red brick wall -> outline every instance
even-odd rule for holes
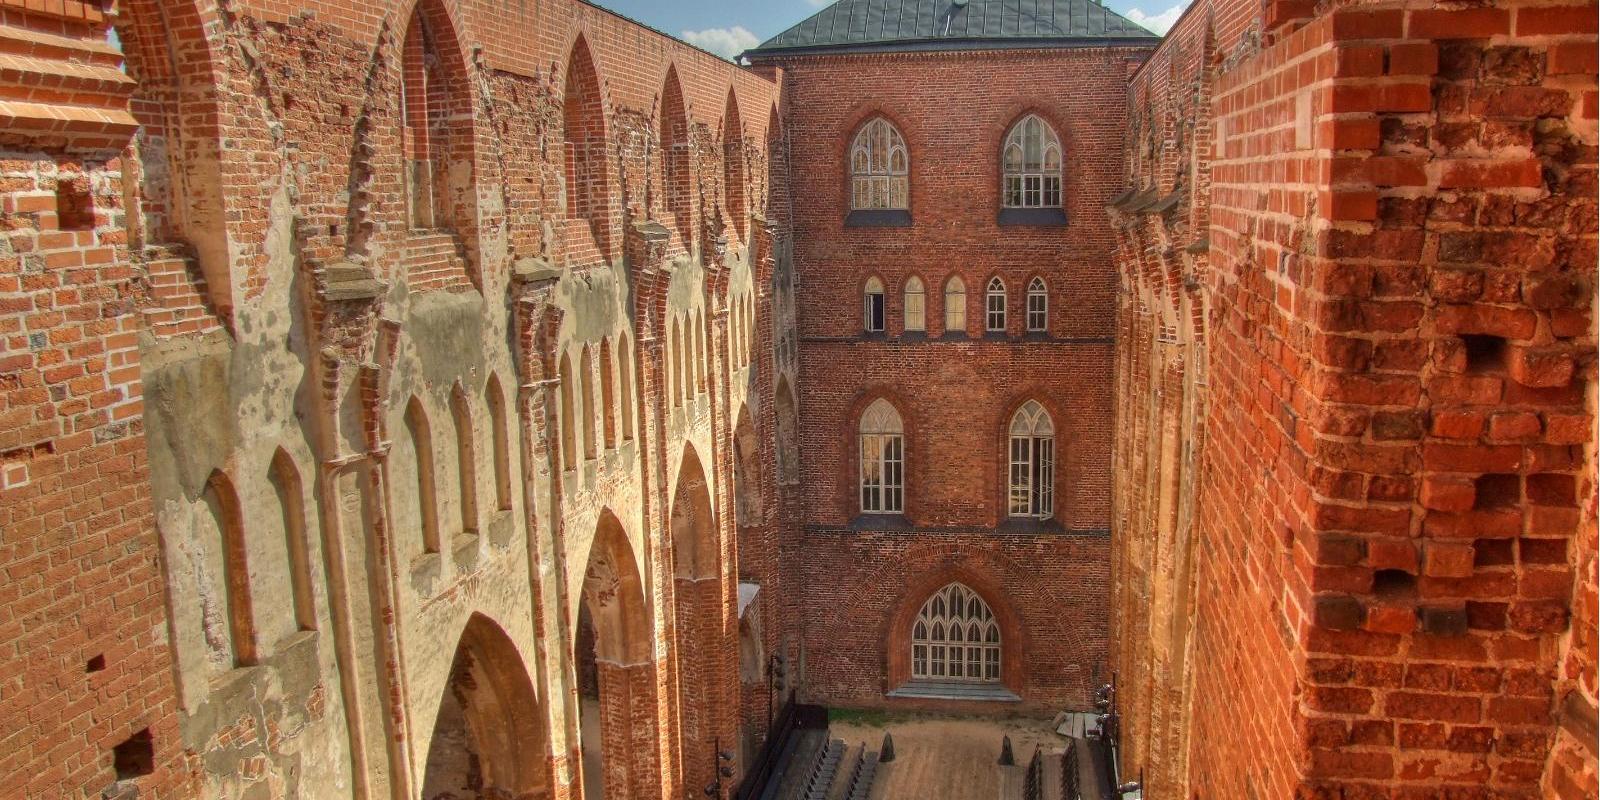
[[[179,751],[176,701],[145,451],[136,298],[161,288],[141,281],[129,259],[129,236],[121,196],[127,163],[118,157],[135,126],[126,108],[130,83],[118,72],[119,55],[105,43],[108,20],[99,4],[68,2],[51,8],[7,9],[7,28],[52,31],[50,41],[29,43],[26,32],[14,42],[20,66],[0,80],[0,91],[8,100],[0,128],[0,440],[0,697],[0,770],[8,795],[26,797],[118,796],[118,771],[139,782],[142,797],[181,797],[188,777]]]
[[[1378,796],[1539,796],[1541,779],[1574,797],[1594,794],[1569,776],[1593,773],[1593,751],[1565,745],[1549,760],[1553,731],[1593,725],[1592,689],[1565,700],[1557,655],[1566,644],[1568,672],[1592,671],[1592,637],[1575,627],[1591,618],[1593,546],[1581,510],[1592,503],[1591,416],[1584,389],[1593,383],[1594,197],[1594,5],[1443,10],[1422,4],[1365,6],[1305,19],[1309,5],[1269,4],[1261,50],[1232,46],[1225,24],[1242,4],[1198,8],[1135,81],[1133,115],[1175,121],[1211,114],[1217,143],[1192,151],[1212,182],[1190,181],[1174,213],[1132,202],[1112,211],[1127,236],[1121,262],[1125,284],[1154,298],[1158,315],[1189,301],[1176,289],[1187,272],[1208,315],[1193,331],[1206,376],[1204,448],[1194,480],[1198,511],[1196,603],[1187,781],[1199,797]],[[1186,110],[1160,96],[1167,50],[1190,41],[1209,16],[1222,50],[1205,70],[1173,70],[1211,92],[1210,108]],[[1175,162],[1192,154],[1171,146],[1171,126],[1157,132],[1154,162],[1130,176],[1133,187],[1172,191]],[[1137,549],[1160,529],[1124,522],[1119,511],[1159,504],[1164,490],[1118,497],[1119,545]],[[1124,311],[1130,376],[1157,335],[1133,301]],[[1159,237],[1186,238],[1183,219],[1209,214],[1208,243],[1177,258]],[[1175,757],[1149,745],[1162,731],[1132,729],[1128,756]],[[1118,607],[1118,636],[1140,626],[1139,608]],[[1119,422],[1120,436],[1143,437],[1154,422]],[[1140,643],[1119,642],[1119,662],[1138,662]]]
[[[1016,688],[1035,707],[1086,705],[1104,657],[1105,531],[1109,524],[1110,375],[1113,238],[1099,211],[1120,183],[1123,87],[1128,68],[1145,50],[1088,48],[1036,51],[807,57],[784,65],[793,192],[801,393],[799,414],[803,509],[791,567],[803,580],[806,692],[819,703],[880,704],[891,681],[886,653],[910,648],[905,642],[886,642],[894,611],[908,603],[919,606],[937,586],[913,590],[913,581],[930,570],[952,574],[965,568],[989,583],[1019,621]],[[999,227],[999,144],[1012,123],[1030,111],[1052,122],[1065,150],[1065,227]],[[848,228],[847,151],[856,129],[880,113],[895,124],[909,148],[911,228]],[[906,427],[905,515],[892,532],[871,533],[884,522],[852,522],[859,510],[857,428],[861,412],[878,396],[892,400]],[[1031,398],[1048,408],[1056,428],[1055,516],[1051,524],[1023,524],[1005,519],[1007,428],[1012,412]],[[861,293],[869,275],[886,284],[887,332],[871,339],[862,335]],[[967,339],[944,340],[944,283],[954,274],[965,280]],[[1037,274],[1048,281],[1050,319],[1046,335],[1025,335],[1026,284]],[[1007,332],[993,337],[984,334],[984,287],[997,274],[1007,285]],[[904,333],[903,288],[914,274],[926,288],[926,335]]]

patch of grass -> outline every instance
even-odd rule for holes
[[[893,723],[905,721],[911,716],[905,713],[888,711],[876,709],[830,708],[828,712],[829,723],[836,723],[866,727],[884,728]]]

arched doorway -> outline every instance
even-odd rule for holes
[[[421,797],[425,800],[465,800],[469,798],[531,798],[548,796],[547,745],[542,710],[520,653],[501,627],[483,615],[473,615],[460,637],[434,725],[427,756]]]
[[[587,800],[624,800],[659,796],[659,751],[657,743],[655,670],[652,654],[649,616],[639,570],[626,534],[619,520],[609,511],[602,511],[585,571],[574,644],[579,686],[583,798]]]
[[[680,750],[686,791],[697,794],[716,780],[718,736],[721,728],[718,712],[725,710],[733,698],[721,692],[722,661],[729,648],[725,646],[721,597],[722,557],[705,471],[695,450],[686,446],[671,505],[671,530],[674,561],[674,606],[677,637]]]

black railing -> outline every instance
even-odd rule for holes
[[[1027,769],[1024,788],[1024,800],[1043,800],[1043,761],[1040,748],[1036,747]]]
[[[1069,739],[1066,747],[1061,756],[1060,783],[1060,795],[1063,800],[1082,800],[1079,776],[1079,764],[1077,750],[1077,740]]]
[[[749,800],[759,795],[783,754],[784,745],[788,738],[789,733],[796,725],[796,705],[791,698],[786,702],[773,721],[754,764],[745,773],[734,796],[739,800]]]

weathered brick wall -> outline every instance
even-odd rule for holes
[[[132,84],[119,70],[120,56],[105,40],[110,20],[100,4],[71,2],[5,10],[7,70],[0,82],[5,114],[0,119],[0,467],[0,724],[0,770],[8,795],[22,797],[118,796],[120,779],[139,782],[145,797],[180,797],[192,792],[186,765],[176,749],[161,744],[175,740],[178,728],[158,544],[153,522],[144,434],[136,296],[161,289],[142,282],[131,261],[121,186],[135,177],[119,154],[136,124],[126,108]]]
[[[141,797],[434,796],[472,780],[521,796],[573,797],[579,790],[576,619],[580,603],[596,605],[599,642],[584,642],[623,678],[600,682],[610,771],[644,794],[676,795],[711,780],[714,741],[733,742],[765,694],[738,681],[736,596],[741,539],[771,549],[771,517],[735,528],[735,491],[780,503],[774,470],[751,465],[774,452],[774,346],[794,336],[773,326],[774,276],[788,252],[786,226],[768,221],[777,83],[589,5],[424,2],[304,9],[293,4],[197,4],[135,0],[115,20],[127,74],[97,6],[7,17],[0,34],[17,48],[74,60],[90,84],[70,100],[0,121],[11,271],[0,275],[6,337],[4,478],[5,564],[15,595],[1,604],[9,673],[0,718],[6,774],[32,774],[26,796],[100,796],[121,770]],[[691,621],[673,610],[680,467],[697,452],[710,580]],[[683,152],[682,203],[669,204],[662,151]],[[768,652],[780,649],[780,602],[760,629]],[[669,326],[693,322],[698,338],[668,343]],[[735,466],[734,425],[744,430],[746,462]],[[147,727],[154,771],[137,762]],[[674,405],[668,382],[694,387]]]
[[[1506,4],[1476,9],[1377,3],[1310,16],[1309,4],[1270,3],[1253,37],[1232,24],[1242,3],[1194,8],[1133,82],[1132,125],[1152,125],[1151,143],[1133,136],[1129,193],[1112,207],[1123,236],[1117,514],[1117,664],[1146,684],[1124,691],[1130,722],[1125,766],[1198,796],[1541,796],[1594,797],[1592,749],[1576,744],[1592,726],[1593,624],[1592,419],[1595,171],[1594,5]],[[1172,381],[1174,367],[1206,414],[1194,433],[1181,421],[1178,435],[1204,444],[1199,458],[1150,467],[1149,442],[1166,442],[1183,410],[1136,407],[1141,388]],[[1190,639],[1143,642],[1165,603],[1182,608],[1190,585],[1151,580],[1135,566],[1165,547],[1197,562]],[[1186,662],[1193,696],[1164,700],[1175,658]],[[1165,727],[1188,722],[1187,766]],[[1179,57],[1209,35],[1216,53],[1197,63]],[[1180,511],[1192,500],[1199,523],[1186,529]],[[1210,100],[1184,108],[1190,86]],[[1215,144],[1185,138],[1210,126]],[[1194,533],[1169,545],[1169,530]],[[1205,311],[1195,325],[1185,307]]]
[[[799,409],[803,508],[789,569],[804,585],[806,695],[818,702],[878,706],[897,685],[894,657],[911,646],[892,631],[892,616],[907,604],[917,608],[938,585],[920,585],[927,573],[980,581],[1021,623],[1004,656],[1021,670],[1006,681],[1033,708],[1088,705],[1092,680],[1104,677],[1104,596],[1109,499],[1110,391],[1114,240],[1100,210],[1121,185],[1124,88],[1128,67],[1148,49],[1090,47],[1049,50],[797,57],[784,65],[793,192],[800,374],[805,386]],[[1012,227],[998,225],[1001,141],[1013,123],[1030,111],[1050,121],[1063,145],[1066,226]],[[897,126],[910,152],[910,228],[847,227],[849,144],[859,127],[880,114]],[[1014,410],[1032,398],[1048,408],[1056,429],[1055,514],[1047,524],[1006,519],[1007,428]],[[859,511],[857,433],[861,412],[879,396],[894,402],[906,429],[905,513],[895,520],[857,519]],[[1049,331],[1025,332],[1025,287],[1035,275],[1049,283]],[[863,335],[862,288],[873,275],[886,286],[886,332]],[[1007,286],[1007,325],[1004,335],[984,333],[984,288],[997,275]],[[913,275],[926,287],[926,333],[905,332],[903,290]],[[966,330],[945,331],[944,287],[953,275],[965,281]]]

